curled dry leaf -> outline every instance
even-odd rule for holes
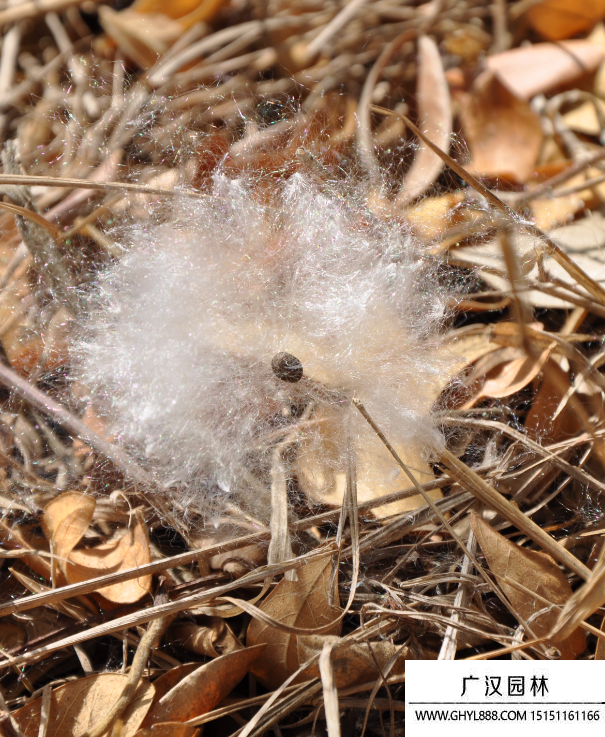
[[[57,557],[61,569],[65,572],[67,559],[75,546],[79,543],[88,528],[93,516],[96,505],[94,498],[79,492],[65,492],[53,500],[45,507],[41,522],[43,530],[50,544],[53,555]]]
[[[217,706],[245,676],[254,662],[265,649],[264,644],[242,649],[217,658],[199,667],[187,675],[159,699],[155,701],[144,721],[143,726],[148,727],[160,722],[184,722],[207,713]]]
[[[564,41],[559,44],[546,43],[531,45],[513,49],[487,57],[486,65],[511,92],[519,98],[528,100],[538,93],[546,92],[553,88],[570,84],[588,73],[595,71],[603,60],[605,52],[599,45],[583,40]]]
[[[544,37],[552,41],[556,41],[573,37],[579,33],[589,31],[601,20],[605,18],[605,0],[544,0],[528,9],[524,15],[533,29]]]
[[[121,674],[104,673],[72,681],[56,689],[52,693],[46,737],[78,737],[83,734],[103,717],[107,710],[120,696],[128,677]],[[121,737],[133,737],[138,730],[152,703],[154,692],[154,686],[146,681],[141,681],[123,716],[124,730]],[[38,737],[40,725],[42,697],[13,712],[13,716],[16,720],[23,737]]]
[[[529,384],[538,374],[542,369],[550,353],[550,348],[545,349],[539,356],[528,356],[522,349],[514,348],[505,348],[483,357],[476,367],[483,366],[485,371],[485,378],[478,390],[465,404],[464,408],[472,407],[484,398],[504,398],[512,395]],[[489,362],[491,358],[495,366],[491,369]],[[475,370],[474,375],[479,372]]]
[[[532,173],[539,154],[543,139],[542,129],[539,117],[530,107],[528,102],[512,93],[492,72],[487,72],[478,77],[470,93],[461,93],[459,99],[464,136],[472,157],[470,170],[484,176],[501,176],[515,182],[525,182]]]
[[[147,528],[139,513],[137,512],[134,523],[127,529],[119,540],[103,544],[91,549],[73,550],[69,557],[69,564],[66,568],[66,577],[70,583],[76,583],[107,574],[140,566],[150,562],[151,558]],[[110,601],[117,603],[134,603],[151,592],[152,576],[148,575],[99,589],[98,593]]]
[[[305,662],[321,652],[325,643],[333,644],[332,663],[334,678],[337,688],[344,688],[356,684],[366,683],[375,679],[381,675],[378,668],[383,672],[388,661],[399,651],[399,655],[388,675],[399,675],[405,672],[405,660],[409,655],[407,647],[398,647],[388,641],[372,642],[371,647],[374,657],[370,653],[367,642],[359,643],[350,643],[342,641],[336,636],[323,635],[297,636],[298,656],[300,664]],[[316,661],[303,672],[303,676],[308,679],[319,677],[319,666]]]
[[[340,609],[330,604],[329,589],[332,566],[332,558],[321,558],[297,570],[298,582],[282,580],[260,606],[261,610],[273,618],[290,626],[305,629],[312,629],[324,626],[333,621],[333,627],[324,634],[340,635],[341,630]],[[255,662],[251,670],[258,679],[268,688],[278,688],[300,665],[296,635],[276,629],[254,618],[249,626],[247,634],[247,645],[252,646],[263,643],[267,645],[266,649]],[[334,601],[338,601],[338,590],[335,580]]]
[[[179,623],[170,628],[170,639],[189,651],[201,655],[213,658],[239,650],[243,647],[225,620],[218,617],[208,617],[208,626],[201,626],[194,623]]]
[[[565,575],[549,555],[520,547],[505,538],[477,515],[473,513],[471,517],[471,526],[490,569],[496,577],[497,583],[508,598],[514,609],[529,626],[536,637],[542,637],[549,633],[557,621],[560,609],[572,596],[572,591]],[[575,659],[586,647],[586,640],[583,630],[576,629],[564,641],[556,643],[564,659]]]
[[[445,151],[449,151],[453,121],[450,94],[438,48],[434,41],[423,35],[418,41],[418,75],[416,99],[421,130],[438,146]],[[411,167],[406,176],[397,200],[398,204],[404,204],[424,193],[436,180],[444,165],[442,160],[426,146],[421,143]]]

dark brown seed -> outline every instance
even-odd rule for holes
[[[281,380],[290,383],[297,383],[303,378],[303,366],[299,359],[291,354],[284,352],[280,352],[274,356],[271,363],[272,369],[276,376]]]

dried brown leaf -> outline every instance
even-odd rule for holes
[[[557,605],[562,606],[572,597],[572,591],[565,575],[549,555],[520,547],[505,538],[477,515],[473,513],[471,517],[471,526],[491,571],[496,575],[498,584],[511,603],[514,609],[529,626],[537,637],[547,636],[556,622],[560,611]],[[577,629],[565,640],[556,644],[564,659],[575,659],[586,647],[586,639],[582,629]],[[534,591],[542,600],[529,593]],[[514,586],[515,582],[522,586]],[[552,604],[544,603],[544,599]]]
[[[66,568],[66,575],[69,583],[77,583],[110,573],[141,566],[151,561],[151,556],[147,528],[141,516],[137,513],[134,522],[117,542],[103,544],[91,549],[73,550],[69,557],[69,564]],[[152,575],[145,576],[102,588],[97,592],[114,603],[134,603],[151,592]]]
[[[107,710],[120,696],[127,680],[127,675],[104,673],[70,682],[52,691],[49,720],[46,737],[78,737],[83,734],[103,717]],[[124,713],[123,720],[126,727],[122,737],[132,737],[138,730],[152,703],[154,692],[154,685],[142,680],[131,702]],[[25,737],[38,737],[42,702],[41,697],[12,713]]]
[[[553,88],[570,84],[588,73],[595,71],[605,56],[605,52],[599,45],[583,40],[571,40],[557,44],[547,43],[536,44],[513,49],[487,57],[486,62],[487,68],[496,74],[502,83],[518,98],[528,100],[540,92],[546,92]]]
[[[540,440],[542,444],[549,444],[573,436],[579,432],[580,426],[575,414],[568,410],[561,411],[553,420],[554,414],[563,398],[561,391],[562,387],[570,388],[569,375],[554,361],[550,361],[549,366],[541,385],[533,401],[525,422],[525,430],[529,437]]]
[[[329,410],[323,410],[315,415],[319,421],[317,429],[301,438],[295,467],[300,486],[313,501],[326,505],[338,507],[342,505],[346,486],[346,458],[341,450],[345,447],[342,424]],[[409,485],[409,480],[377,437],[367,432],[362,426],[356,443],[357,487],[357,497],[360,504],[397,491]],[[396,449],[404,461],[414,472],[420,484],[434,479],[430,465],[422,456],[419,444],[395,444]],[[422,497],[415,495],[371,510],[376,517],[383,518],[413,510],[424,504]],[[431,492],[431,498],[438,499],[443,495],[438,489]]]
[[[533,29],[549,40],[554,41],[570,38],[582,32],[590,31],[599,21],[605,18],[605,0],[545,0],[526,11],[525,17]]]
[[[155,690],[154,699],[156,703],[178,683],[185,677],[200,667],[200,662],[195,662],[176,666],[168,670],[161,676],[153,682]]]
[[[418,71],[416,101],[419,117],[419,126],[434,143],[445,151],[449,151],[453,121],[450,94],[438,48],[434,41],[426,36],[422,36],[418,43]],[[407,203],[422,194],[435,182],[444,165],[441,159],[426,146],[421,143],[410,169],[407,173],[397,200],[400,203]]]
[[[201,626],[194,623],[179,623],[170,628],[170,638],[188,651],[213,658],[239,650],[243,647],[225,620],[218,616],[209,618],[208,626]]]
[[[502,398],[510,396],[526,386],[535,378],[542,369],[550,353],[550,348],[545,349],[538,357],[524,355],[520,349],[511,348],[504,351],[518,351],[520,355],[512,360],[501,363],[487,374],[484,382],[476,393],[463,407],[468,408],[473,406],[482,399],[487,397]]]
[[[41,522],[45,534],[51,546],[52,553],[58,558],[61,568],[65,572],[66,562],[72,550],[81,540],[92,520],[96,504],[95,498],[79,492],[65,492],[53,500],[45,507]]]
[[[184,722],[211,711],[226,697],[245,676],[254,662],[265,649],[264,644],[242,649],[214,659],[187,675],[157,701],[153,705],[146,717],[143,726],[148,727],[163,722]]]
[[[366,683],[379,677],[380,673],[378,669],[383,670],[388,661],[399,651],[400,655],[388,675],[398,675],[403,674],[405,667],[405,659],[408,654],[407,648],[401,648],[388,641],[372,642],[371,647],[374,659],[371,654],[367,643],[348,643],[341,641],[338,637],[327,635],[312,635],[310,636],[298,636],[297,641],[299,662],[303,663],[320,653],[325,643],[333,644],[332,661],[334,677],[337,688],[343,688],[360,683]],[[319,667],[317,661],[303,671],[303,676],[308,679],[319,677]]]
[[[503,177],[516,182],[525,182],[533,172],[542,145],[543,135],[539,117],[530,107],[527,101],[514,95],[492,73],[488,72],[478,78],[471,93],[460,95],[461,118],[465,136],[472,158],[469,168],[471,172],[486,176]]]
[[[273,618],[290,626],[305,629],[320,628],[334,620],[334,627],[325,634],[339,635],[341,630],[340,609],[330,604],[329,587],[332,565],[331,558],[321,558],[297,570],[298,581],[294,582],[285,580],[281,580],[259,608]],[[248,628],[247,637],[248,646],[267,643],[266,649],[253,665],[252,672],[268,688],[277,688],[300,666],[297,643],[297,636],[271,627],[260,621],[253,619]],[[335,581],[334,598],[338,601],[338,590]]]

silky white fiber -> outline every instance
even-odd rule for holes
[[[426,448],[427,456],[441,439],[430,416],[430,394],[445,361],[435,347],[447,297],[435,279],[435,267],[419,256],[416,245],[400,223],[377,219],[364,204],[363,189],[322,185],[298,174],[269,191],[246,181],[216,175],[211,192],[199,198],[179,197],[164,221],[138,224],[116,233],[126,254],[100,277],[87,297],[89,310],[74,355],[77,376],[90,390],[97,413],[104,417],[114,438],[158,474],[179,505],[208,518],[218,515],[225,500],[233,500],[267,518],[266,501],[258,490],[266,484],[272,444],[281,440],[280,430],[302,422],[307,439],[323,422],[346,423],[356,442],[369,430],[360,418],[352,422],[351,396],[359,397],[380,426],[397,444]],[[304,379],[297,383],[285,383],[272,372],[271,361],[281,351],[295,355],[303,364]]]

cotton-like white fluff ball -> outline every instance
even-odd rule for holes
[[[338,192],[295,174],[270,196],[245,182],[217,175],[211,193],[199,199],[181,198],[163,224],[140,224],[121,233],[126,255],[96,282],[82,336],[73,350],[78,375],[94,395],[97,409],[107,420],[113,436],[141,458],[171,489],[177,503],[209,517],[229,498],[267,519],[267,498],[258,490],[267,485],[272,446],[283,439],[283,429],[298,424],[290,473],[316,501],[332,491],[347,442],[354,442],[359,454],[375,452],[370,430],[351,407],[350,398],[357,395],[397,447],[429,450],[441,441],[429,413],[436,377],[443,368],[442,354],[435,350],[435,335],[443,316],[444,295],[403,227],[375,219],[352,189]],[[298,383],[281,381],[272,369],[272,359],[282,351],[294,355],[303,365],[304,378]]]

